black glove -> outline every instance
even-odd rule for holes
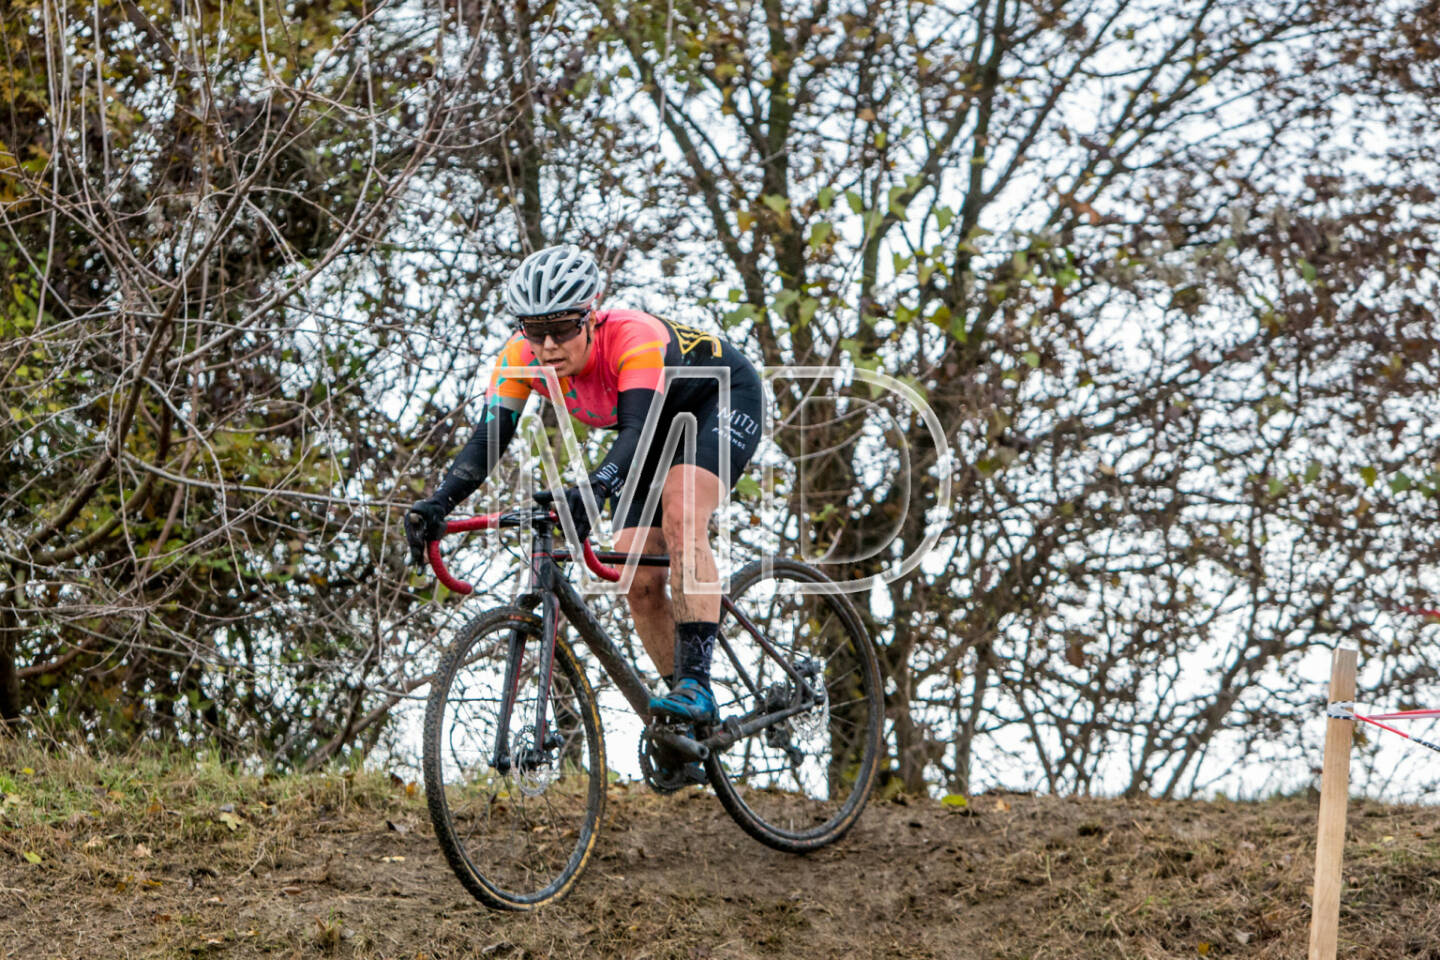
[[[563,496],[571,515],[578,540],[583,543],[588,537],[591,531],[590,518],[583,501],[582,486],[572,486],[565,490]],[[613,494],[609,484],[592,476],[588,481],[598,507],[603,507],[604,502]]]
[[[426,550],[430,542],[440,539],[445,530],[445,517],[447,512],[440,502],[427,499],[416,503],[408,510],[404,518],[404,525],[412,563],[423,568],[426,561]]]

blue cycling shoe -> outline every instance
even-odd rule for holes
[[[662,715],[695,723],[712,724],[718,720],[718,712],[713,695],[709,689],[693,678],[685,677],[664,697],[652,697],[648,703],[651,714]]]

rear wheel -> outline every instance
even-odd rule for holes
[[[767,560],[750,564],[735,576],[730,595],[735,609],[721,609],[721,639],[716,648],[711,680],[722,720],[752,718],[798,706],[805,708],[738,742],[707,760],[707,773],[726,811],[756,840],[786,852],[806,852],[838,840],[859,818],[875,779],[882,732],[883,693],[875,650],[853,605],[823,573],[807,564],[786,560]],[[797,670],[817,696],[808,698],[803,688],[760,643],[755,634],[762,636]]]
[[[429,697],[425,719],[423,765],[429,810],[440,846],[461,883],[479,900],[494,909],[531,910],[564,896],[584,868],[593,849],[605,801],[606,767],[601,731],[593,693],[563,638],[557,638],[548,710],[547,749],[532,751],[539,681],[540,618],[514,607],[487,611],[464,626],[441,662]],[[512,764],[503,774],[492,767],[511,637],[523,642],[523,656],[516,677],[516,700],[506,737]]]

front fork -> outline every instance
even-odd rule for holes
[[[553,676],[554,652],[558,629],[558,602],[553,586],[556,570],[546,545],[533,554],[529,589],[521,599],[522,605],[532,605],[538,594],[542,609],[542,628],[537,699],[533,743],[522,748],[518,757],[512,757],[510,750],[510,726],[517,698],[526,636],[518,627],[510,633],[504,691],[497,725],[492,767],[503,776],[510,772],[513,763],[518,762],[521,772],[534,769],[547,761],[549,753],[563,745],[560,736],[549,732],[548,703]]]

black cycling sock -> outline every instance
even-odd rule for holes
[[[712,655],[719,624],[710,620],[676,623],[676,658],[675,677],[676,683],[689,677],[709,689]]]

